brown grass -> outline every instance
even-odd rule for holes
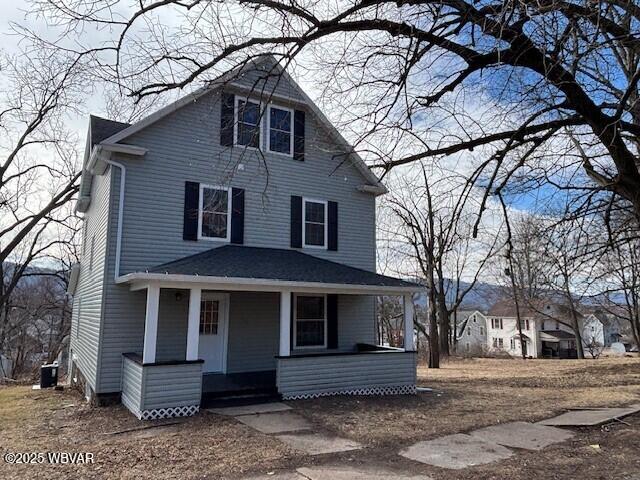
[[[291,402],[297,412],[305,416],[321,430],[357,440],[369,447],[360,453],[362,459],[372,459],[393,464],[398,461],[397,450],[415,441],[512,420],[538,420],[577,406],[606,406],[632,403],[640,400],[640,358],[587,361],[456,360],[445,363],[440,370],[419,369],[419,384],[433,388],[433,392],[410,396],[384,397],[332,397],[315,400]],[[26,387],[0,387],[0,453],[62,451],[95,453],[96,464],[83,466],[59,465],[6,465],[0,459],[0,478],[158,478],[169,477],[192,478],[238,478],[247,472],[266,472],[280,468],[290,468],[331,459],[310,458],[290,449],[271,436],[263,435],[231,419],[204,412],[179,424],[118,434],[112,432],[148,425],[136,419],[122,407],[88,408],[74,392],[34,391]],[[507,478],[496,475],[489,468],[486,478]],[[436,474],[434,478],[459,478]],[[510,471],[510,478],[521,478]]]

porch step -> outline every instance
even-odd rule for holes
[[[281,396],[275,391],[257,391],[253,392],[249,391],[212,393],[203,393],[201,401],[201,408],[222,408],[226,407],[250,405],[264,403],[277,402],[282,400]]]

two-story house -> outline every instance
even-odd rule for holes
[[[518,330],[517,317],[514,302],[507,300],[497,301],[486,313],[477,311],[470,315],[462,325],[458,339],[459,352],[471,354],[496,354],[505,353],[513,357],[521,357],[523,353],[526,357],[576,358],[576,337],[571,326],[572,318],[569,308],[561,304],[541,301],[534,307],[526,305],[520,307],[522,337]],[[594,342],[598,345],[604,345],[602,323],[592,315],[587,318],[576,311],[581,330],[583,344],[585,348]]]
[[[288,400],[338,394],[407,393],[415,392],[416,358],[413,339],[413,295],[421,286],[376,273],[375,203],[387,190],[292,78],[271,58],[231,71],[194,93],[132,125],[91,117],[77,211],[84,214],[83,258],[71,277],[74,297],[71,350],[72,378],[85,384],[86,395],[100,402],[117,398],[140,419],[194,414],[205,400],[221,395],[269,390]],[[403,295],[406,332],[404,349],[376,347],[375,304],[376,295]]]

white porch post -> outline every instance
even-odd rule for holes
[[[405,294],[403,298],[404,304],[403,308],[404,312],[404,351],[415,351],[414,338],[414,307],[412,298],[412,294]]]
[[[288,290],[280,292],[280,337],[279,356],[290,356],[291,314],[291,298],[292,292]]]
[[[151,363],[155,362],[156,356],[157,329],[159,305],[159,296],[160,290],[159,286],[153,285],[149,285],[147,288],[146,313],[145,320],[144,343],[143,352],[143,363]]]
[[[186,360],[198,360],[199,336],[200,310],[201,306],[201,288],[192,288],[190,291],[189,302],[187,335]]]

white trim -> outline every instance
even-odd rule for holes
[[[157,333],[158,325],[159,300],[160,288],[158,285],[148,285],[147,291],[145,321],[143,351],[143,363],[154,363],[156,358]]]
[[[291,351],[291,343],[290,339],[291,331],[291,314],[292,292],[289,290],[283,290],[280,294],[280,314],[279,337],[279,355],[283,357],[289,356]]]
[[[219,312],[224,314],[223,330],[221,334],[223,337],[222,366],[220,371],[207,371],[202,373],[227,373],[228,342],[229,338],[229,316],[230,294],[226,293],[203,291],[201,296],[201,300],[218,300],[223,305]],[[198,319],[198,333],[199,331],[199,317]],[[220,326],[220,317],[219,319],[219,328]]]
[[[414,332],[414,308],[413,299],[411,294],[405,294],[403,298],[404,329],[404,351],[415,351]]]
[[[263,103],[259,100],[249,97],[234,95],[234,103],[233,146],[253,150],[261,150],[263,142]],[[238,114],[239,109],[237,104],[241,101],[248,103],[252,103],[258,105],[258,121],[257,126],[259,130],[258,147],[240,144],[237,142],[239,121]]]
[[[271,103],[267,105],[266,120],[266,139],[267,151],[274,154],[286,156],[292,158],[294,151],[294,116],[295,112],[293,109],[279,105]],[[290,112],[289,149],[289,153],[275,151],[271,149],[271,125],[270,121],[272,108],[278,109],[284,111]],[[278,131],[283,132],[285,131],[276,129]]]
[[[324,200],[315,199],[306,197],[303,197],[302,202],[302,248],[306,248],[328,250],[328,201]],[[324,205],[324,245],[321,246],[317,245],[307,245],[306,242],[306,203],[318,203]]]
[[[123,275],[115,281],[119,284],[131,284],[130,291],[146,289],[149,284],[155,283],[165,288],[188,288],[184,285],[227,291],[247,291],[280,292],[284,290],[293,289],[299,292],[332,293],[373,295],[389,295],[418,292],[422,291],[424,287],[418,285],[409,287],[347,284],[291,281],[269,279],[253,278],[208,276],[160,273],[136,272]]]
[[[318,294],[308,293],[295,293],[293,296],[293,350],[303,350],[326,349],[327,347],[328,324],[327,311],[327,294],[322,293]],[[301,321],[317,321],[324,320],[324,341],[322,345],[297,346],[297,324],[299,320],[297,317],[297,297],[323,297],[324,305],[324,319],[301,319]]]
[[[199,352],[199,327],[202,290],[198,287],[190,289],[189,295],[188,318],[187,331],[186,360],[188,361],[197,360]]]
[[[198,240],[214,241],[221,242],[230,242],[231,232],[231,218],[232,204],[231,206],[232,198],[232,189],[228,187],[204,184],[200,184],[199,189],[198,214]],[[212,190],[219,190],[227,192],[227,220],[226,237],[208,237],[202,235],[202,225],[203,205],[204,197],[203,192],[204,188]]]

